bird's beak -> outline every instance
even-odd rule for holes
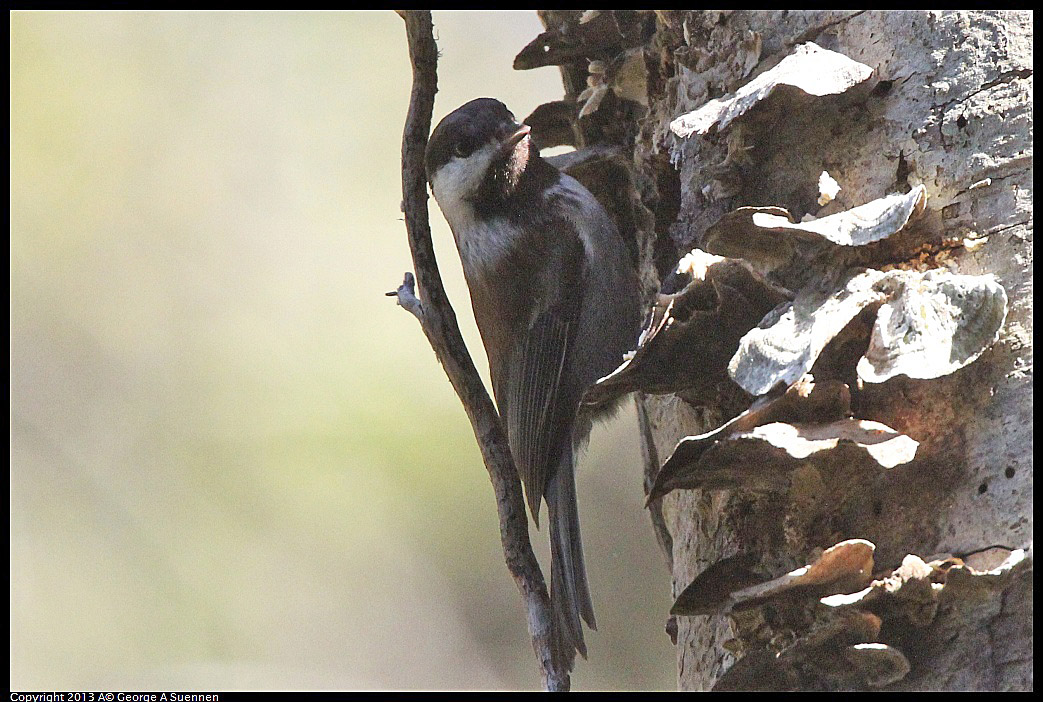
[[[502,153],[506,153],[513,149],[516,145],[529,135],[531,127],[522,123],[518,128],[502,139],[500,149]]]

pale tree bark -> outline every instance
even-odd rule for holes
[[[826,349],[811,375],[843,382],[851,396],[847,416],[878,422],[919,442],[913,460],[885,469],[840,450],[799,461],[768,489],[732,485],[676,490],[651,503],[650,515],[672,572],[675,597],[716,564],[729,564],[735,591],[813,562],[827,547],[854,538],[875,544],[871,565],[857,586],[796,589],[736,606],[737,594],[728,595],[715,610],[704,595],[675,618],[680,689],[781,689],[1024,690],[1032,688],[1032,243],[1032,33],[1030,12],[677,11],[594,13],[544,11],[548,32],[520,54],[515,66],[561,65],[567,100],[536,111],[530,118],[544,146],[571,142],[581,151],[558,162],[589,184],[633,237],[649,304],[681,256],[695,248],[713,248],[708,230],[739,206],[785,207],[794,219],[821,218],[891,195],[924,191],[923,213],[890,241],[759,269],[774,284],[797,295],[850,269],[925,271],[938,268],[950,275],[994,276],[1006,294],[1007,311],[996,341],[965,367],[916,380],[901,374],[879,383],[862,383],[854,366],[867,347],[878,304],[867,306]],[[662,384],[636,394],[646,454],[645,491],[680,439],[710,431],[749,407],[753,398],[723,374],[719,382],[664,393]],[[873,76],[845,94],[814,97],[788,87],[713,128],[692,132],[670,124],[718,99],[725,101],[809,42],[871,68]],[[867,599],[847,606],[844,627],[818,598],[857,591],[877,587]],[[821,204],[820,172],[825,171],[842,187],[831,202]],[[884,592],[885,575],[910,586]],[[720,309],[745,303],[747,298],[723,296]]]

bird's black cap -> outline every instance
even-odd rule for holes
[[[501,139],[518,126],[513,113],[501,102],[493,98],[477,98],[463,105],[444,117],[434,129],[429,140],[426,155],[426,170],[429,181],[437,170],[455,156],[465,156],[495,139]]]

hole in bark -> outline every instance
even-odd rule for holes
[[[888,94],[891,90],[893,86],[893,81],[889,80],[882,80],[873,88],[872,95],[875,97],[882,97]]]
[[[664,154],[656,158],[654,164],[657,198],[653,208],[655,220],[655,233],[654,256],[657,272],[661,281],[669,275],[677,264],[678,252],[669,232],[671,225],[676,221],[681,205],[681,187],[679,173],[669,161],[669,157]]]
[[[655,209],[655,221],[656,231],[665,232],[676,219],[681,208],[681,187],[679,173],[670,162],[669,158],[665,153],[656,157],[654,162],[657,194],[658,198]]]
[[[912,169],[904,157],[904,152],[900,151],[896,171],[896,186],[899,191],[903,193],[907,193],[912,189],[908,179]]]
[[[978,495],[983,494],[987,492],[988,488],[988,484],[984,482],[978,486]]]
[[[1014,477],[1016,470],[1012,467],[1007,467],[1005,471],[1005,477],[1009,479]]]
[[[960,115],[956,121],[957,126],[961,129],[965,128],[966,124],[967,124],[967,120],[964,115]]]

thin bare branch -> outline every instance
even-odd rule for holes
[[[568,691],[570,682],[571,657],[563,667],[552,654],[552,611],[543,575],[531,547],[521,484],[496,409],[477,372],[461,335],[455,314],[446,295],[434,254],[428,217],[426,177],[424,159],[437,83],[437,47],[433,37],[430,11],[398,11],[405,21],[413,75],[413,87],[404,131],[402,152],[403,204],[407,232],[421,298],[416,297],[408,272],[404,284],[393,293],[401,305],[415,315],[459,397],[470,420],[494,489],[499,517],[501,540],[507,565],[526,604],[530,636],[541,670],[545,689],[549,691]]]

